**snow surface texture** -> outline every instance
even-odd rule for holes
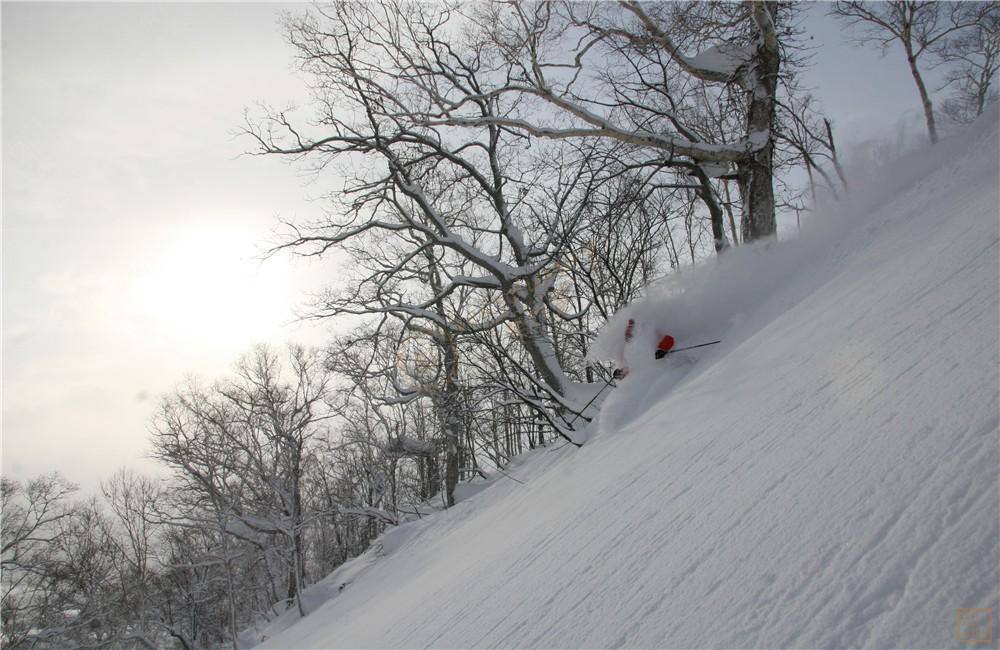
[[[680,346],[722,336],[726,342],[656,364],[645,351],[631,352],[636,367],[606,401],[589,443],[580,449],[551,447],[523,458],[507,471],[524,484],[498,477],[491,486],[449,510],[388,532],[384,546],[343,567],[315,591],[330,598],[305,619],[292,624],[291,614],[274,624],[266,648],[378,647],[959,647],[956,608],[992,607],[996,639],[1000,606],[1000,436],[998,432],[998,319],[998,115],[994,110],[971,131],[897,164],[878,179],[880,191],[861,195],[837,224],[817,227],[795,242],[731,252],[728,260],[688,275],[630,312],[669,328]],[[624,330],[619,322],[609,324],[606,346]],[[352,581],[340,590],[337,573]]]

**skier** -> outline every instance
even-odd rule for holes
[[[622,379],[628,375],[629,369],[624,362],[624,348],[630,343],[633,338],[636,323],[635,320],[630,318],[627,323],[624,335],[624,342],[618,365],[613,374],[614,379]],[[658,330],[655,335],[658,341],[654,354],[655,359],[662,359],[673,347],[675,342],[673,337]]]

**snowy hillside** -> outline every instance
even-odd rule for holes
[[[306,618],[264,641],[269,648],[382,647],[957,647],[956,608],[991,608],[1000,615],[1000,438],[998,434],[998,119],[994,111],[970,131],[901,163],[877,181],[883,197],[871,192],[836,223],[765,251],[743,250],[683,297],[636,308],[674,319],[678,345],[720,335],[725,343],[634,371],[608,399],[590,441],[580,450],[555,445],[521,460],[493,485],[450,510],[389,532],[381,549],[346,565],[313,591],[315,599],[330,597]]]

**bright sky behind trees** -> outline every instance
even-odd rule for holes
[[[3,3],[0,13],[3,44],[3,473],[17,480],[56,469],[88,490],[124,463],[152,472],[155,465],[141,460],[147,447],[147,423],[159,396],[192,373],[209,380],[222,374],[257,341],[323,343],[325,325],[293,323],[294,309],[310,292],[335,279],[335,265],[291,262],[286,256],[262,262],[254,258],[272,233],[277,215],[303,220],[320,208],[306,200],[325,189],[281,161],[239,155],[252,145],[235,137],[245,108],[260,100],[277,106],[308,101],[303,79],[296,75],[278,24],[278,12],[296,5],[243,4],[77,4]],[[919,103],[900,52],[890,51],[883,60],[875,51],[844,45],[838,26],[818,3],[806,13],[804,25],[816,45],[815,65],[806,78],[834,121],[841,148],[884,133],[904,117],[919,119]]]

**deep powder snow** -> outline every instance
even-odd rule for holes
[[[1000,312],[997,117],[995,110],[968,132],[901,162],[878,179],[881,190],[842,208],[840,218],[766,250],[748,248],[661,290],[632,313],[669,324],[680,345],[722,336],[725,343],[660,363],[644,362],[608,397],[583,449],[552,446],[516,461],[508,471],[524,483],[498,477],[489,487],[446,511],[388,532],[379,547],[341,568],[312,590],[314,612],[299,622],[289,614],[266,631],[265,647],[958,647],[956,608],[991,608],[1000,615],[1000,436],[998,426]],[[612,322],[605,346],[622,325]]]

